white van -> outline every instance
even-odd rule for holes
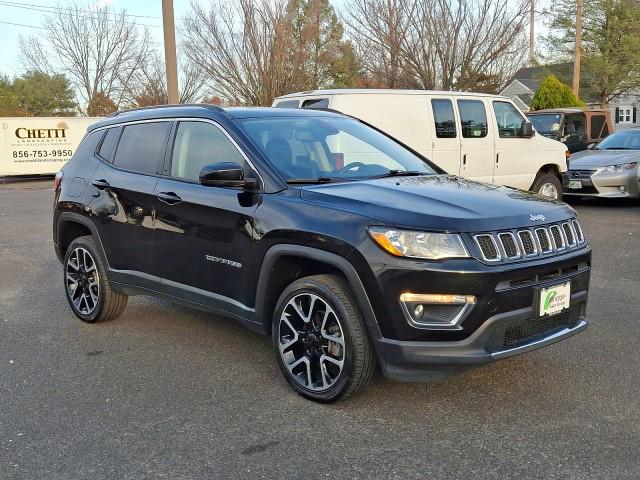
[[[425,156],[449,173],[480,181],[505,185],[536,192],[558,199],[562,194],[561,173],[567,170],[566,145],[535,133],[525,116],[508,98],[486,94],[413,90],[390,90],[346,89],[342,90],[318,90],[286,95],[275,99],[272,106],[279,108],[329,108],[358,118],[386,132]]]

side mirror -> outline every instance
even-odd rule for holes
[[[591,149],[590,150],[597,146],[598,142],[592,142],[587,145],[587,149]]]
[[[245,179],[243,167],[237,163],[231,162],[224,162],[220,163],[205,165],[201,170],[199,176],[200,185],[208,186],[227,187],[227,188],[236,187],[254,188],[258,185],[255,179]]]
[[[533,127],[531,123],[531,122],[526,121],[522,121],[520,129],[519,136],[523,138],[529,138],[533,137],[534,133]]]

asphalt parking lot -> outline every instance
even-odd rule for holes
[[[231,321],[148,297],[132,297],[122,318],[106,324],[88,325],[76,319],[67,305],[63,289],[61,268],[54,254],[51,238],[51,181],[0,185],[0,479],[117,479],[311,478],[640,479],[639,447],[640,443],[640,201],[574,203],[594,251],[589,310],[590,329],[565,342],[432,384],[401,384],[378,376],[364,393],[344,403],[323,406],[306,401],[289,390],[277,367],[268,338],[247,331]]]

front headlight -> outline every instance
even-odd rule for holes
[[[370,227],[369,234],[378,245],[393,256],[436,260],[447,258],[466,257],[470,256],[459,234],[429,233],[425,232],[391,229],[380,227]]]
[[[603,167],[598,168],[595,173],[596,175],[605,174],[610,174],[621,173],[628,170],[634,169],[638,164],[637,162],[630,162],[622,164],[615,165],[611,165]]]

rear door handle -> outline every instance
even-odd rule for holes
[[[103,190],[109,188],[110,186],[109,182],[103,179],[96,179],[92,181],[92,185],[99,189],[99,190]]]
[[[180,202],[181,202],[182,198],[173,192],[161,192],[156,195],[156,197],[161,201],[170,205],[176,204]]]

